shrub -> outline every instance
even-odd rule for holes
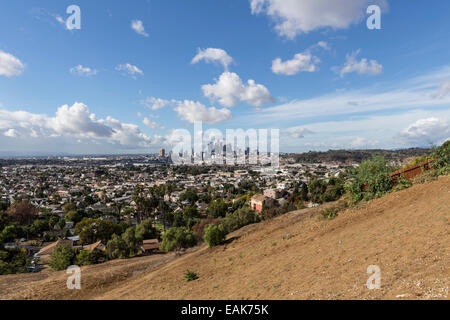
[[[129,252],[129,249],[126,242],[119,236],[115,234],[113,234],[112,239],[108,241],[107,246],[107,254],[110,259],[123,259],[127,257]]]
[[[322,209],[320,212],[323,218],[328,219],[333,219],[337,217],[339,212],[349,207],[349,203],[345,200],[341,200],[329,207]]]
[[[30,263],[29,259],[26,253],[21,250],[0,250],[0,275],[11,274],[22,273],[27,272],[26,266]]]
[[[202,220],[196,224],[194,225],[192,229],[197,242],[203,241],[204,231],[205,227],[211,224],[213,224],[217,226],[221,223],[221,219],[216,219],[211,216],[206,217],[208,218]]]
[[[154,223],[152,219],[149,219],[145,220],[136,227],[136,229],[135,234],[137,239],[141,241],[143,240],[156,238],[158,236],[158,232],[156,228],[153,226],[153,222]]]
[[[91,252],[87,250],[82,250],[76,257],[76,264],[80,266],[84,266],[92,264],[91,261]]]
[[[176,228],[171,228],[167,230],[164,234],[162,238],[163,238],[161,246],[161,250],[163,250],[167,252],[177,250],[194,246],[196,244],[196,240],[194,235],[192,231],[184,227],[174,227]]]
[[[212,216],[215,218],[223,217],[226,215],[228,208],[228,204],[226,203],[221,199],[217,199],[209,204],[206,212],[207,214]]]
[[[226,233],[224,229],[223,225],[215,226],[217,225],[211,224],[207,226],[206,227],[204,231],[204,240],[208,245],[209,247],[213,247],[223,243],[226,237]]]
[[[389,174],[392,170],[391,166],[389,166],[385,158],[378,156],[374,156],[373,158],[362,162],[360,166],[351,172],[351,179],[350,183],[347,187],[347,189],[353,202],[358,202],[364,200],[368,200],[376,197],[380,197],[392,189],[392,181]]]
[[[436,170],[438,175],[446,174],[450,174],[450,140],[448,140],[442,145],[438,148],[434,148],[432,154],[433,159],[432,163],[432,167]]]
[[[248,207],[244,207],[239,209],[232,213],[227,214],[222,223],[225,231],[228,233],[230,233],[234,231],[247,225],[255,223],[260,222],[260,218]]]
[[[136,229],[133,227],[129,227],[121,236],[123,240],[126,244],[128,249],[128,253],[127,256],[130,257],[134,256],[136,253],[137,249],[140,244],[142,244],[142,239],[136,237]]]
[[[104,221],[99,219],[85,218],[75,226],[75,233],[78,234],[82,243],[94,243],[100,240],[105,243],[111,238],[113,234],[121,234],[122,230],[121,226],[113,223],[109,221]]]
[[[396,191],[397,191],[405,189],[411,187],[413,183],[405,178],[404,175],[401,175],[398,180],[398,184],[392,189]]]
[[[321,212],[322,216],[326,219],[334,219],[338,214],[338,209],[334,207],[330,208],[324,208]]]
[[[70,246],[66,245],[61,245],[57,247],[56,247],[51,256],[49,264],[52,269],[56,271],[68,269],[66,268],[73,264],[74,252],[72,248]]]
[[[102,251],[98,249],[94,249],[93,251],[83,250],[77,255],[75,261],[77,265],[82,266],[88,265],[97,264],[106,260],[105,253]]]
[[[184,277],[184,280],[187,282],[193,281],[198,279],[199,278],[196,272],[195,271],[187,270]]]

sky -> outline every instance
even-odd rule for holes
[[[226,129],[280,129],[280,152],[306,152],[312,150],[422,147],[445,142],[450,136],[450,36],[450,1],[364,0],[136,0],[131,2],[95,0],[13,0],[0,3],[0,154],[104,154],[151,153],[163,148],[170,150],[176,128],[193,131],[193,122],[202,121],[204,130],[216,128],[225,134]],[[370,5],[377,5],[380,10],[381,28],[369,29],[373,12],[366,13]],[[74,5],[80,9],[79,20],[74,11],[66,9]]]

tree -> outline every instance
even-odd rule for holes
[[[226,232],[230,233],[242,227],[250,224],[255,223],[260,221],[259,217],[247,206],[242,208],[241,208],[232,213],[228,213],[223,220],[223,225]]]
[[[82,243],[92,243],[96,242],[100,240],[105,243],[111,238],[113,234],[120,234],[122,230],[121,226],[113,223],[109,221],[104,221],[99,219],[85,218],[75,226],[75,233],[78,234]]]
[[[131,257],[135,255],[137,248],[139,244],[142,244],[142,240],[138,238],[137,238],[135,233],[136,229],[134,227],[130,227],[121,236],[123,240],[126,244],[128,249],[128,257]]]
[[[81,212],[76,210],[71,210],[67,212],[65,216],[66,221],[70,221],[74,223],[75,224],[79,222],[83,219],[83,216]]]
[[[217,199],[210,203],[207,209],[206,213],[209,215],[213,216],[214,218],[225,217],[226,214],[228,209],[228,205],[221,199]]]
[[[197,242],[199,242],[203,240],[205,227],[211,224],[213,224],[217,226],[221,223],[221,219],[216,219],[211,216],[209,216],[205,219],[200,220],[200,222],[196,223],[192,228],[193,231]]]
[[[10,207],[9,207],[7,211],[8,215],[10,215],[12,220],[19,224],[23,226],[30,225],[35,218],[36,218],[38,213],[38,209],[32,205],[29,201],[18,201],[20,202],[16,202]]]
[[[107,246],[107,254],[110,259],[122,259],[127,258],[127,255],[129,250],[127,245],[125,241],[119,236],[115,234],[113,234],[111,240],[108,241]]]
[[[73,203],[68,203],[66,204],[65,204],[63,208],[64,212],[66,215],[70,212],[72,211],[76,211],[77,209],[76,205]]]
[[[305,201],[307,201],[308,197],[308,185],[305,183],[303,183],[301,188],[300,195],[300,200]]]
[[[189,205],[194,205],[196,201],[198,201],[199,198],[198,197],[197,191],[193,189],[189,189],[180,195],[180,200],[183,201],[187,201],[191,204]]]
[[[16,238],[19,232],[18,228],[14,225],[7,225],[0,233],[0,242],[5,243],[14,241]]]
[[[205,228],[204,233],[204,241],[207,243],[209,247],[213,247],[223,243],[226,237],[226,232],[224,229],[223,225],[215,226],[217,225],[211,224]]]
[[[344,181],[339,178],[333,177],[329,179],[326,189],[325,193],[323,195],[323,201],[325,202],[329,202],[338,200],[344,193],[345,192],[344,185]]]
[[[27,255],[26,250],[21,249],[19,250],[0,250],[0,275],[11,274],[22,273],[27,272],[26,266],[29,264],[30,260]]]
[[[49,230],[49,224],[47,220],[36,219],[28,228],[29,232],[32,236],[42,236],[42,235],[44,232]]]
[[[384,157],[379,156],[375,156],[370,159],[363,161],[360,166],[355,169],[351,172],[351,181],[348,187],[348,190],[353,202],[358,202],[362,200],[367,200],[381,196],[392,189],[392,181],[389,174],[393,169]]]
[[[170,251],[177,250],[194,246],[196,243],[195,237],[192,231],[184,227],[180,227],[176,228],[169,228],[163,236],[163,240],[161,245],[161,249],[168,252]]]
[[[58,245],[60,246],[56,247],[51,256],[49,264],[53,270],[57,271],[62,270],[64,270],[71,265],[74,257],[74,254],[73,250],[70,246],[66,245]]]
[[[91,252],[87,250],[82,250],[76,257],[76,264],[79,266],[84,266],[92,264],[91,261]]]
[[[311,201],[312,201],[316,203],[322,203],[323,201],[323,194],[325,193],[326,189],[326,184],[323,180],[313,179],[308,186],[309,191],[311,196]]]
[[[448,174],[450,171],[450,140],[448,141],[447,141],[442,145],[438,148],[433,148],[432,157],[433,157],[432,166],[435,170],[436,169],[438,174]]]
[[[140,224],[136,227],[136,238],[140,239],[142,242],[142,240],[153,239],[157,237],[158,233],[157,229],[153,226],[153,222],[154,223],[152,219],[149,219],[145,220]]]

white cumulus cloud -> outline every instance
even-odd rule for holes
[[[301,72],[313,72],[317,71],[317,66],[320,62],[320,59],[308,52],[300,53],[295,54],[293,59],[284,61],[281,60],[281,58],[276,58],[272,63],[272,69],[273,73],[278,74],[289,75],[293,75],[297,74]]]
[[[151,121],[149,118],[145,117],[144,118],[142,122],[147,126],[153,129],[164,129],[164,127],[155,122]]]
[[[215,84],[211,84],[203,85],[202,88],[204,95],[212,101],[218,101],[219,104],[225,107],[234,107],[239,101],[244,102],[252,106],[258,107],[268,103],[274,102],[274,99],[267,88],[264,85],[256,84],[254,80],[248,80],[247,84],[244,84],[241,79],[236,73],[228,72],[224,72],[216,82]]]
[[[16,57],[11,54],[5,52],[1,50],[0,51],[0,76],[4,76],[8,77],[17,76],[23,73],[24,67],[23,63]]]
[[[97,74],[97,70],[82,66],[83,65],[78,65],[78,66],[71,68],[70,71],[72,74],[82,76],[90,76],[95,75]]]
[[[312,134],[313,132],[303,127],[292,127],[285,130],[285,132],[289,134],[292,138],[296,139],[305,138],[303,137],[307,134]]]
[[[228,120],[232,118],[232,114],[231,111],[225,108],[220,109],[214,108],[216,107],[206,108],[202,103],[188,100],[179,101],[178,105],[174,109],[177,113],[180,119],[187,121],[191,123],[198,122],[204,122],[209,124],[213,124]]]
[[[118,144],[125,147],[138,146],[144,147],[152,144],[153,140],[148,136],[142,133],[137,125],[133,124],[122,123],[118,120],[112,118],[108,116],[106,119],[97,119],[95,115],[91,113],[85,104],[76,102],[72,106],[66,105],[59,107],[53,117],[40,114],[35,114],[24,111],[8,111],[4,109],[0,109],[0,131],[5,130],[3,134],[9,137],[26,137],[39,138],[43,139],[48,138],[67,137],[77,139],[85,139],[112,144]]]
[[[279,35],[291,39],[300,34],[327,27],[335,29],[343,29],[347,28],[351,25],[360,22],[365,17],[367,6],[374,4],[380,5],[383,9],[387,9],[387,0],[250,0],[251,10],[252,14],[260,14],[264,13],[270,17],[275,23],[275,29]]]
[[[137,33],[145,37],[147,37],[149,36],[147,32],[146,33],[145,28],[142,21],[140,20],[133,20],[131,23],[131,28]]]
[[[436,117],[431,117],[418,120],[400,132],[400,137],[409,142],[418,145],[426,145],[426,144],[442,142],[450,138],[450,125],[448,121],[444,119],[440,119]]]
[[[217,48],[213,48],[201,49],[199,47],[197,55],[192,59],[191,64],[195,64],[203,60],[207,63],[218,63],[222,64],[225,69],[226,70],[227,70],[229,65],[233,62],[233,58],[230,56],[228,54],[225,50]]]
[[[136,79],[136,75],[144,75],[144,72],[136,66],[129,63],[125,63],[127,64],[120,64],[116,66],[116,70],[130,76],[134,79]]]
[[[141,104],[145,105],[148,108],[152,110],[158,110],[171,105],[175,105],[178,101],[173,99],[171,100],[167,100],[159,98],[151,97],[147,97],[146,99],[141,101]]]
[[[15,138],[19,136],[18,132],[14,129],[10,129],[4,132],[4,136],[11,137]]]
[[[357,60],[357,57],[360,53],[360,49],[359,49],[351,54],[347,54],[346,59],[344,66],[340,70],[339,72],[342,78],[346,74],[355,72],[361,75],[377,75],[381,74],[383,70],[383,66],[375,60],[368,60],[365,58],[360,59],[362,60]]]

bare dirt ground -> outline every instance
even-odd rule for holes
[[[0,276],[0,298],[5,299],[448,299],[450,280],[450,176],[424,184],[416,185],[409,189],[396,192],[340,213],[334,220],[324,220],[318,213],[319,209],[307,209],[290,213],[273,220],[245,227],[231,235],[227,244],[213,248],[200,246],[179,257],[169,254],[109,262],[104,264],[82,268],[82,290],[67,290],[66,285],[67,275],[63,272],[53,272],[46,270],[37,274]],[[368,265],[377,265],[381,270],[381,289],[369,290],[366,286]],[[197,271],[200,279],[190,282],[182,281],[186,269]]]

